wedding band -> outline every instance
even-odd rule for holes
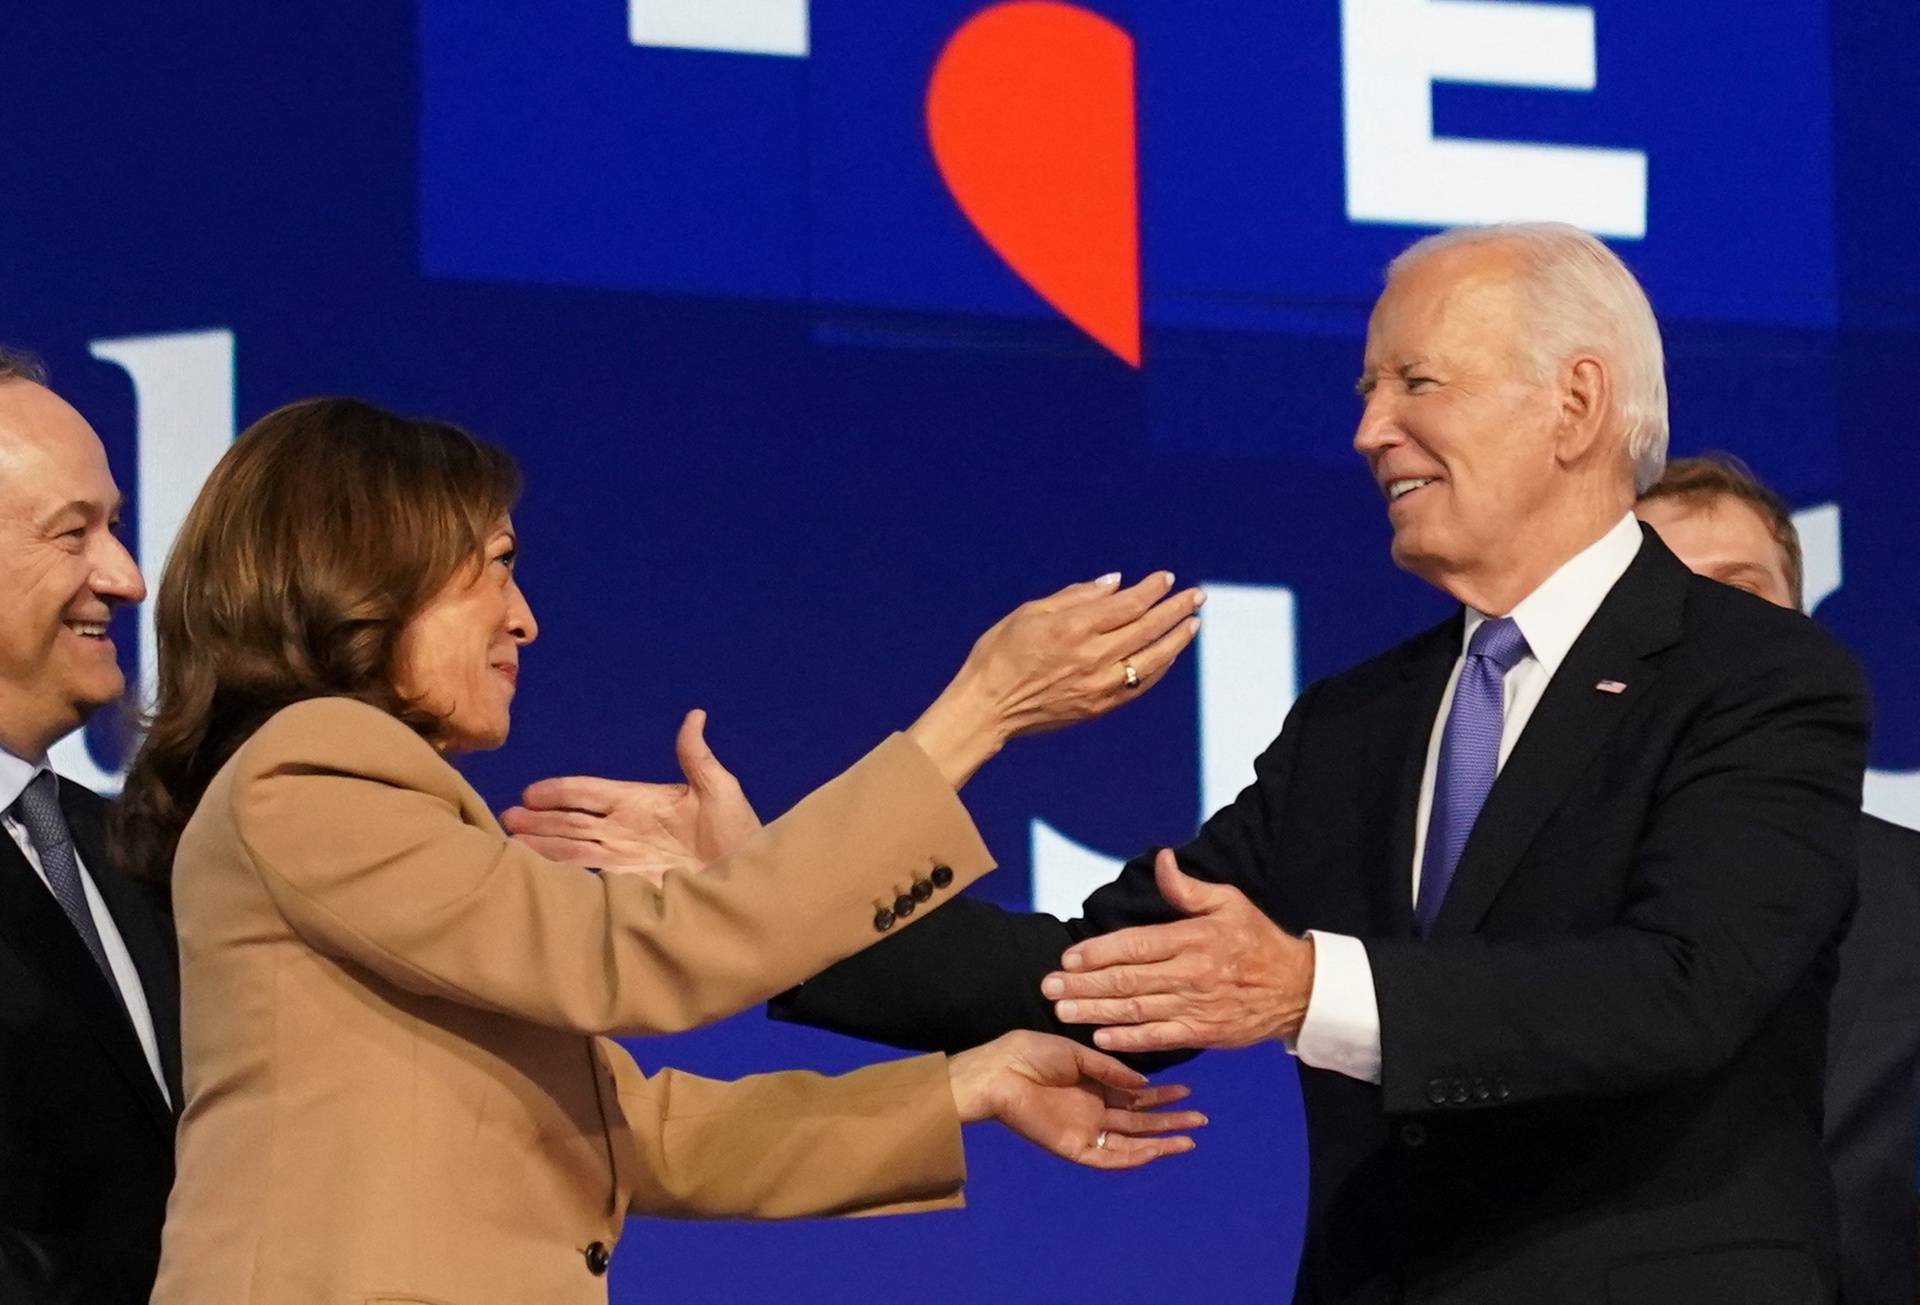
[[[1129,661],[1123,664],[1124,680],[1126,689],[1134,689],[1140,686],[1140,678],[1133,664]]]
[[[1107,1145],[1108,1131],[1103,1129],[1098,1132],[1093,1144],[1095,1149],[1106,1149]]]

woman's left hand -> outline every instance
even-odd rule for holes
[[[1125,1169],[1191,1150],[1195,1142],[1183,1132],[1205,1125],[1207,1117],[1195,1111],[1163,1112],[1161,1108],[1185,1098],[1189,1089],[1178,1085],[1153,1086],[1142,1076],[1108,1055],[1057,1035],[1017,1030],[949,1059],[950,1080],[963,1123],[994,1117],[1025,1138],[1062,1157],[1092,1168]]]
[[[501,824],[514,837],[550,859],[616,872],[642,873],[658,882],[668,871],[695,872],[739,849],[762,825],[736,778],[718,761],[704,739],[705,711],[695,710],[686,716],[675,743],[684,783],[660,784],[577,777],[546,779],[526,788],[521,805],[501,813]]]

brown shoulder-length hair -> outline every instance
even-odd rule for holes
[[[352,697],[388,712],[430,738],[440,722],[394,687],[395,657],[403,628],[462,568],[479,568],[489,531],[518,498],[520,474],[508,454],[442,422],[402,417],[356,399],[318,398],[284,406],[250,426],[218,463],[188,514],[165,566],[155,612],[159,686],[144,740],[130,769],[113,823],[115,854],[131,873],[168,881],[179,836],[213,776],[248,736],[276,711],[298,701],[325,696]]]

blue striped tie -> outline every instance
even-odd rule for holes
[[[1474,824],[1497,774],[1504,715],[1504,679],[1509,670],[1530,652],[1523,633],[1511,618],[1484,621],[1472,635],[1443,734],[1430,811],[1416,910],[1417,921],[1423,936],[1432,930]]]
[[[37,771],[12,810],[28,831],[50,889],[112,987],[118,989],[85,894],[76,850],[58,800],[56,776],[49,770]]]

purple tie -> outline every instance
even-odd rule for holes
[[[37,853],[50,889],[108,981],[118,990],[85,894],[76,850],[58,800],[56,776],[49,770],[36,773],[18,799],[12,811],[25,827]]]
[[[1472,635],[1443,733],[1432,798],[1416,910],[1417,921],[1423,936],[1432,930],[1474,824],[1496,778],[1504,717],[1504,679],[1509,670],[1530,652],[1524,636],[1512,618],[1484,621]]]

